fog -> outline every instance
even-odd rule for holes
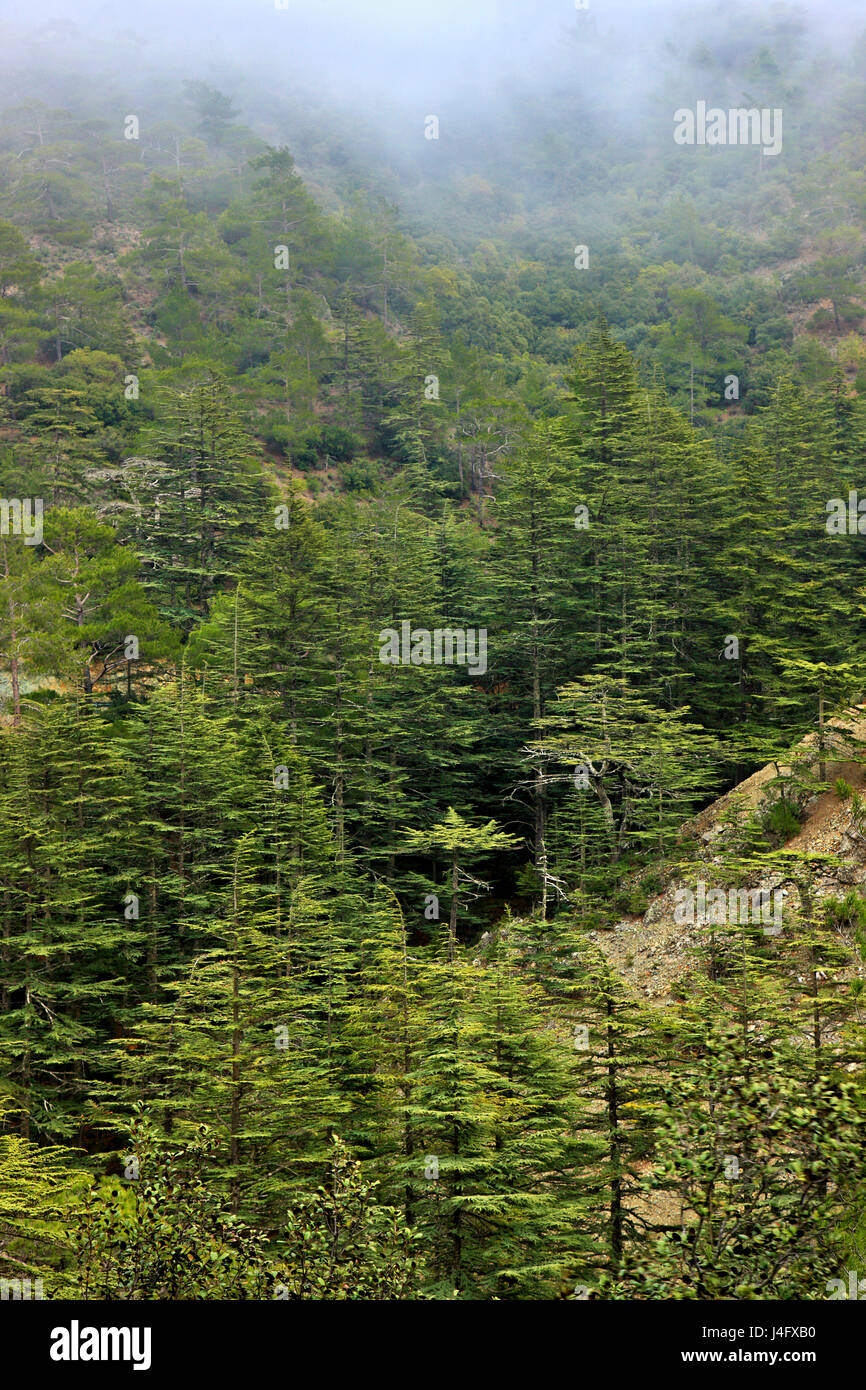
[[[866,30],[863,0],[811,0],[800,6],[761,0],[713,4],[675,0],[589,0],[585,11],[572,0],[157,0],[135,5],[123,0],[0,0],[0,63],[7,106],[35,99],[61,107],[72,91],[104,119],[109,105],[173,118],[166,106],[166,82],[181,97],[184,79],[205,80],[232,97],[244,123],[268,142],[290,144],[304,173],[325,184],[330,153],[316,146],[326,125],[347,163],[410,184],[460,164],[501,181],[510,146],[524,146],[522,180],[528,178],[527,143],[550,136],[576,147],[595,128],[641,128],[700,98],[778,105],[794,81],[812,102],[821,100],[821,74],[827,54],[849,64],[855,39]],[[775,77],[755,76],[748,65],[765,45],[781,65]],[[441,141],[424,149],[423,122],[430,113],[441,119]]]
[[[3,66],[73,64],[94,71],[127,64],[130,81],[144,69],[156,67],[241,83],[253,76],[270,83],[299,84],[306,91],[342,105],[380,101],[386,104],[486,97],[508,80],[542,90],[547,81],[563,82],[578,73],[605,91],[607,99],[626,104],[635,96],[633,81],[651,82],[663,52],[703,42],[717,55],[733,44],[752,43],[801,17],[813,46],[845,47],[866,24],[862,0],[813,0],[803,5],[760,3],[685,4],[680,0],[590,0],[583,11],[571,0],[151,0],[144,6],[111,0],[1,0]],[[596,71],[587,50],[596,41],[605,42],[605,72]]]

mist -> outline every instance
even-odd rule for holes
[[[109,72],[134,86],[146,72],[162,71],[215,80],[238,93],[249,80],[268,85],[274,97],[298,91],[311,101],[355,110],[358,120],[384,124],[396,114],[455,101],[476,112],[510,85],[541,97],[552,88],[582,88],[608,109],[627,111],[657,79],[662,64],[702,43],[721,61],[799,25],[813,54],[826,46],[841,52],[865,26],[860,0],[799,4],[685,4],[680,0],[589,0],[585,10],[568,0],[369,0],[158,0],[142,8],[96,0],[6,0],[1,7],[4,71],[73,68],[84,73]]]
[[[572,0],[184,0],[156,0],[145,9],[95,0],[7,0],[2,9],[2,70],[7,107],[37,101],[57,109],[82,103],[109,126],[130,111],[143,112],[146,126],[184,121],[184,82],[202,80],[232,98],[241,125],[268,144],[288,147],[316,199],[333,208],[358,188],[396,203],[415,226],[420,218],[467,241],[483,234],[490,209],[474,220],[465,204],[448,208],[452,189],[480,180],[502,192],[511,213],[530,215],[539,203],[549,220],[567,221],[576,200],[595,229],[617,218],[614,203],[602,195],[607,170],[632,160],[668,160],[673,112],[700,99],[712,104],[785,108],[788,153],[802,140],[817,142],[825,115],[832,119],[845,72],[856,78],[858,39],[865,27],[859,0],[714,4],[664,0],[589,0],[584,10]],[[435,117],[435,138],[424,128]]]

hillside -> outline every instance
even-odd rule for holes
[[[866,794],[866,772],[858,743],[844,747],[844,735],[850,733],[857,742],[866,738],[866,718],[834,721],[843,738],[837,756],[826,764],[826,782],[845,782],[845,796],[832,788],[812,794],[805,803],[802,826],[780,846],[793,864],[812,863],[815,872],[810,884],[816,909],[820,912],[826,901],[842,899],[853,891],[863,899],[866,876],[866,842],[862,819],[852,807],[852,793]],[[664,1007],[687,995],[704,927],[683,925],[675,920],[677,891],[687,886],[687,880],[673,877],[663,893],[655,895],[643,915],[622,918],[610,932],[594,933],[592,937],[620,976],[655,1006]],[[791,772],[791,764],[769,764],[752,774],[683,825],[682,837],[699,841],[700,855],[689,882],[705,868],[706,877],[724,861],[721,853],[731,833],[730,814],[735,808],[740,816],[759,811],[769,803],[774,779]],[[797,886],[784,871],[755,874],[742,881],[742,888],[781,893],[788,919],[796,919],[798,900]],[[855,949],[862,922],[856,916],[833,924],[850,955],[850,962],[839,978],[847,982],[863,978],[864,966]],[[798,746],[798,752],[806,755],[808,765],[815,771],[815,735],[808,735]]]
[[[809,5],[447,0],[432,8],[383,0],[292,0],[291,4],[159,0],[121,19],[99,0],[76,0],[74,17],[34,0],[0,34],[0,1298],[32,1276],[61,1301],[209,1304],[386,1302],[819,1303],[855,1265],[866,1233],[866,780],[866,171],[866,32],[848,0]]]

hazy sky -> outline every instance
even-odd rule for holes
[[[459,64],[468,47],[476,59],[483,57],[482,48],[501,57],[523,59],[550,42],[556,31],[579,22],[574,0],[0,0],[0,17],[27,31],[52,20],[71,22],[104,40],[123,30],[132,30],[150,45],[185,48],[217,45],[227,53],[257,47],[263,57],[275,49],[281,53],[304,52],[309,44],[325,45],[348,65],[352,59],[405,53],[417,66],[434,60]],[[668,30],[671,12],[692,18],[703,6],[690,0],[589,0],[589,14],[598,25],[632,31]],[[811,12],[824,28],[835,25],[844,31],[857,22],[866,27],[865,0],[809,0],[799,8]],[[738,5],[721,0],[705,9],[722,27],[728,14],[732,31],[748,25],[748,15],[769,8],[757,0]]]
[[[688,47],[705,38],[716,44],[748,34],[752,23],[772,9],[761,0],[589,0],[588,14],[578,13],[574,0],[0,0],[0,63],[45,60],[108,66],[125,33],[127,59],[217,81],[229,89],[248,85],[251,75],[273,90],[290,83],[330,102],[361,103],[367,120],[380,100],[384,107],[413,102],[432,111],[452,93],[482,101],[487,92],[517,80],[543,96],[548,76],[567,81],[582,66],[583,80],[603,84],[609,77],[614,104],[628,104],[633,76],[638,85],[652,81],[658,64],[654,55],[665,41]],[[816,40],[846,41],[848,35],[866,29],[866,0],[806,0],[806,4],[775,8],[801,10],[816,27]],[[619,73],[598,71],[566,41],[580,25],[597,26],[620,56]],[[76,25],[79,36],[63,31]]]

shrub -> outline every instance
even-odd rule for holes
[[[302,1198],[289,1214],[283,1238],[285,1257],[279,1270],[275,1296],[288,1299],[389,1301],[412,1299],[417,1262],[418,1234],[407,1225],[399,1209],[379,1204],[376,1183],[366,1179],[357,1160],[343,1141],[332,1135],[328,1183],[312,1195]]]
[[[338,463],[350,463],[360,451],[363,441],[351,431],[341,426],[328,424],[322,427],[320,434],[320,451]]]
[[[341,467],[339,471],[341,482],[346,491],[353,492],[360,492],[375,491],[381,479],[380,469],[371,459],[361,459],[350,465]]]
[[[649,906],[650,899],[643,886],[637,884],[617,891],[613,898],[613,906],[618,912],[629,915],[642,915]]]
[[[866,928],[866,900],[856,890],[851,889],[841,898],[833,897],[826,899],[823,905],[824,917],[827,926],[837,930],[862,931]]]
[[[801,820],[795,807],[783,798],[776,801],[764,811],[760,821],[762,829],[777,844],[783,844],[797,834],[801,826]]]
[[[224,1198],[208,1184],[209,1170],[217,1158],[218,1142],[204,1127],[183,1148],[174,1148],[159,1140],[154,1131],[140,1121],[133,1126],[132,1145],[140,1164],[140,1180],[128,1184],[95,1184],[86,1198],[74,1233],[80,1285],[76,1292],[80,1298],[106,1300],[137,1300],[262,1299],[272,1293],[274,1277],[268,1268],[265,1238],[235,1218]]]
[[[320,462],[319,438],[317,432],[308,432],[297,441],[291,450],[292,463],[299,469],[306,472],[319,467]]]
[[[276,414],[267,417],[259,427],[259,432],[267,448],[277,451],[285,458],[288,452],[291,438],[290,426],[284,417]]]

